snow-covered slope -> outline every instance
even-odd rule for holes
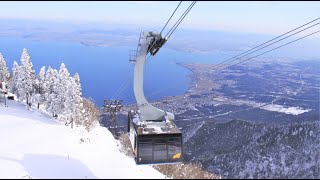
[[[94,129],[89,133],[85,130],[81,128],[70,129],[70,126],[66,126],[58,123],[53,119],[35,110],[26,110],[25,106],[19,103],[13,101],[9,101],[9,107],[4,107],[0,104],[0,178],[98,178],[164,178],[165,176],[149,166],[145,165],[136,165],[133,159],[126,156],[119,151],[119,144],[105,127],[98,127]]]

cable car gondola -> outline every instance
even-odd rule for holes
[[[155,55],[167,39],[166,38],[162,38],[160,33],[150,32],[144,32],[140,37],[137,54],[134,60],[130,59],[135,63],[134,72],[134,92],[139,110],[137,111],[130,111],[128,114],[128,133],[137,165],[138,164],[174,163],[182,162],[183,158],[183,147],[181,131],[177,127],[174,122],[174,116],[172,113],[156,108],[147,101],[144,95],[143,86],[143,82],[144,68],[147,54]]]
[[[169,163],[173,163],[182,162],[182,135],[180,131],[176,126],[172,120],[165,120],[165,119],[157,121],[147,121],[144,123],[140,120],[138,112],[134,111],[130,111],[128,115],[128,131],[130,140],[135,158],[136,164],[146,164]]]

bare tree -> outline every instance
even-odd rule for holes
[[[101,120],[101,113],[96,105],[93,101],[94,100],[90,99],[83,98],[83,103],[84,113],[83,111],[84,118],[82,122],[82,126],[83,124],[89,132],[94,126],[99,124]]]

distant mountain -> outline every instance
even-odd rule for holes
[[[136,46],[141,31],[160,31],[161,27],[153,27],[126,25],[111,24],[103,23],[83,23],[75,22],[49,21],[10,19],[0,19],[0,36],[5,37],[10,36],[34,39],[39,40],[47,40],[66,41],[81,42],[93,46]],[[275,35],[269,35],[249,33],[208,30],[203,30],[181,29],[178,28],[172,35],[169,40],[165,45],[165,47],[188,52],[212,53],[236,51],[244,51],[271,39],[277,36]],[[290,55],[290,57],[300,56],[319,57],[320,53],[318,50],[320,43],[319,39],[306,39],[296,44],[291,45],[280,51],[273,53],[277,55]],[[168,29],[163,30],[163,37],[167,34]],[[293,38],[289,38],[289,40],[293,40],[295,36]]]
[[[207,122],[198,129],[197,133],[185,143],[186,158],[191,161],[200,161],[203,166],[208,170],[213,173],[220,175],[225,178],[290,178],[288,179],[297,178],[320,178],[320,161],[319,157],[320,151],[320,122],[312,122],[279,126],[269,126],[262,124],[256,124],[244,121],[235,120],[225,123],[219,123]]]

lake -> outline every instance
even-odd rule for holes
[[[71,42],[41,41],[36,41],[28,39],[7,37],[0,37],[0,51],[4,57],[11,72],[14,59],[20,64],[20,58],[23,48],[27,48],[37,75],[41,67],[50,65],[54,68],[58,69],[63,61],[72,76],[75,72],[79,73],[82,86],[82,92],[84,97],[91,97],[97,105],[102,106],[103,100],[112,98],[124,100],[124,104],[136,103],[133,92],[133,71],[134,65],[129,62],[129,50],[137,49],[134,47],[101,47],[87,46],[80,43]],[[177,62],[198,63],[219,63],[239,53],[240,52],[234,52],[194,53],[169,49],[165,45],[151,61],[146,65],[145,74],[145,95],[147,99],[151,101],[167,96],[173,96],[183,94],[187,89],[189,80],[188,75],[190,71],[176,64]],[[286,56],[290,53],[290,57],[303,57],[306,55],[314,55],[315,53],[307,53],[303,51],[303,43],[299,43],[291,48],[284,48],[280,51],[272,53],[267,56]],[[120,93],[116,93],[123,84],[124,90]]]
[[[135,47],[99,47],[87,46],[80,43],[70,42],[42,41],[36,41],[27,39],[7,37],[0,37],[0,51],[4,57],[11,72],[14,59],[20,64],[20,59],[23,48],[27,48],[37,76],[42,65],[47,67],[50,65],[54,68],[58,69],[63,61],[72,76],[75,72],[79,72],[82,88],[83,97],[90,97],[101,107],[103,103],[103,100],[112,98],[123,99],[125,104],[135,103],[133,91],[133,71],[134,65],[129,62],[129,50],[137,48]],[[230,54],[220,54],[214,53],[210,54],[192,53],[173,50],[164,47],[158,53],[146,66],[145,73],[145,96],[151,101],[167,96],[171,96],[183,94],[187,89],[189,81],[187,75],[192,72],[176,64],[176,62],[185,62],[216,63],[230,56]],[[124,83],[128,81],[126,88],[120,93],[115,94]]]

